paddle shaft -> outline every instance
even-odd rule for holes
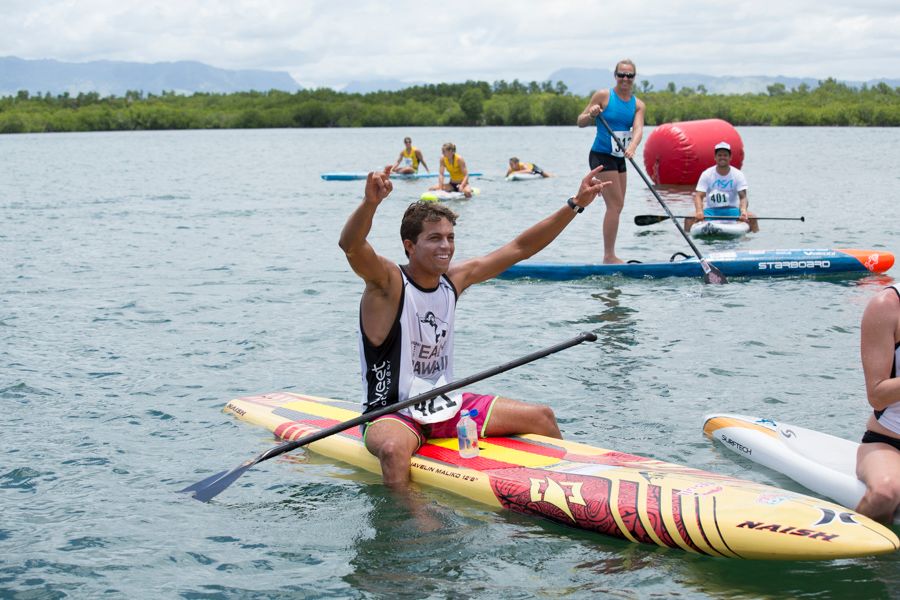
[[[672,217],[665,215],[636,215],[634,219],[635,224],[639,226],[649,225],[661,222],[670,218],[682,219],[687,218],[695,218],[695,215],[680,215]],[[797,220],[805,223],[805,216],[798,217],[751,217],[752,219],[763,220]],[[737,220],[741,217],[733,216],[711,216],[707,215],[704,219],[715,220]]]
[[[687,242],[700,262],[705,274],[704,281],[711,282],[710,273],[713,268],[703,256],[700,251],[678,222],[666,204],[656,191],[650,181],[637,164],[633,157],[627,157],[636,171],[641,177],[648,188],[673,222],[678,230]],[[608,123],[602,115],[598,113],[597,117],[602,123],[624,156],[626,151],[621,141],[615,134]],[[726,282],[725,276],[717,269],[713,269],[717,277],[721,279],[721,284]]]
[[[345,430],[371,421],[385,415],[394,413],[408,407],[437,397],[448,393],[555,353],[586,341],[596,341],[597,336],[590,332],[584,332],[572,339],[514,360],[499,366],[483,371],[434,389],[401,402],[396,403],[377,410],[371,411],[354,418],[296,440],[272,448],[258,457],[254,464],[341,432]]]
[[[499,374],[587,341],[597,341],[595,333],[585,332],[569,340],[530,354],[501,365],[433,389],[427,392],[380,409],[372,411],[296,440],[284,443],[270,449],[255,458],[245,462],[230,471],[216,474],[179,491],[186,493],[192,492],[194,498],[203,502],[207,502],[220,493],[252,466],[285,453],[385,415],[393,413],[413,405],[459,389],[495,375]]]

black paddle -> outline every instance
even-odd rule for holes
[[[206,503],[227,488],[247,470],[259,463],[345,430],[365,423],[377,418],[456,390],[587,341],[597,341],[595,333],[585,332],[569,340],[462,379],[381,409],[369,412],[297,440],[286,442],[274,447],[231,470],[220,472],[178,491],[185,493],[193,493],[193,498]]]
[[[680,219],[689,218],[695,218],[694,215],[683,216],[661,215],[638,215],[634,217],[634,225],[645,226],[661,222],[670,218]],[[772,220],[798,220],[805,223],[805,217],[801,216],[799,217],[752,217],[753,219]],[[712,220],[736,220],[740,217],[734,216],[707,216],[706,218]]]
[[[655,190],[652,184],[647,177],[639,167],[632,157],[628,159],[642,179],[673,222],[678,230],[687,242],[699,260],[704,273],[704,283],[726,284],[727,280],[724,274],[716,267],[707,261],[702,255],[697,247],[674,217],[666,204]],[[625,149],[620,139],[616,136],[606,120],[600,113],[596,116],[603,124],[621,152],[625,154]]]

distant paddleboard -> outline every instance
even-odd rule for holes
[[[441,190],[430,190],[425,192],[420,196],[420,200],[428,202],[458,200],[466,199],[465,195],[461,192],[449,192]],[[476,196],[480,194],[480,189],[472,187],[472,196]]]
[[[542,175],[536,173],[526,172],[515,172],[510,174],[506,177],[507,181],[526,181],[539,179],[543,179]]]

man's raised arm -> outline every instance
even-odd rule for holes
[[[355,209],[346,222],[339,239],[339,246],[343,250],[352,269],[368,283],[387,285],[388,272],[384,259],[377,254],[367,239],[372,226],[374,215],[379,205],[392,192],[392,183],[390,179],[391,167],[386,167],[384,171],[370,172],[367,177],[364,198],[360,205]]]
[[[460,293],[469,286],[493,278],[514,264],[532,256],[544,248],[557,237],[582,209],[591,204],[604,187],[612,183],[608,181],[601,181],[595,177],[604,167],[599,166],[587,174],[581,182],[578,192],[558,210],[521,233],[505,245],[484,256],[463,261],[451,267],[448,275]]]

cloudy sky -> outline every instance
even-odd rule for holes
[[[100,59],[147,62],[194,60],[227,69],[248,68],[287,71],[304,87],[336,87],[353,80],[394,79],[406,81],[545,80],[556,68],[573,67],[611,69],[618,58],[631,57],[644,74],[697,73],[712,75],[776,75],[857,80],[900,77],[900,3],[895,0],[759,0],[743,2],[696,0],[626,0],[599,2],[588,0],[458,0],[454,2],[352,0],[0,0],[0,56],[82,62]]]

